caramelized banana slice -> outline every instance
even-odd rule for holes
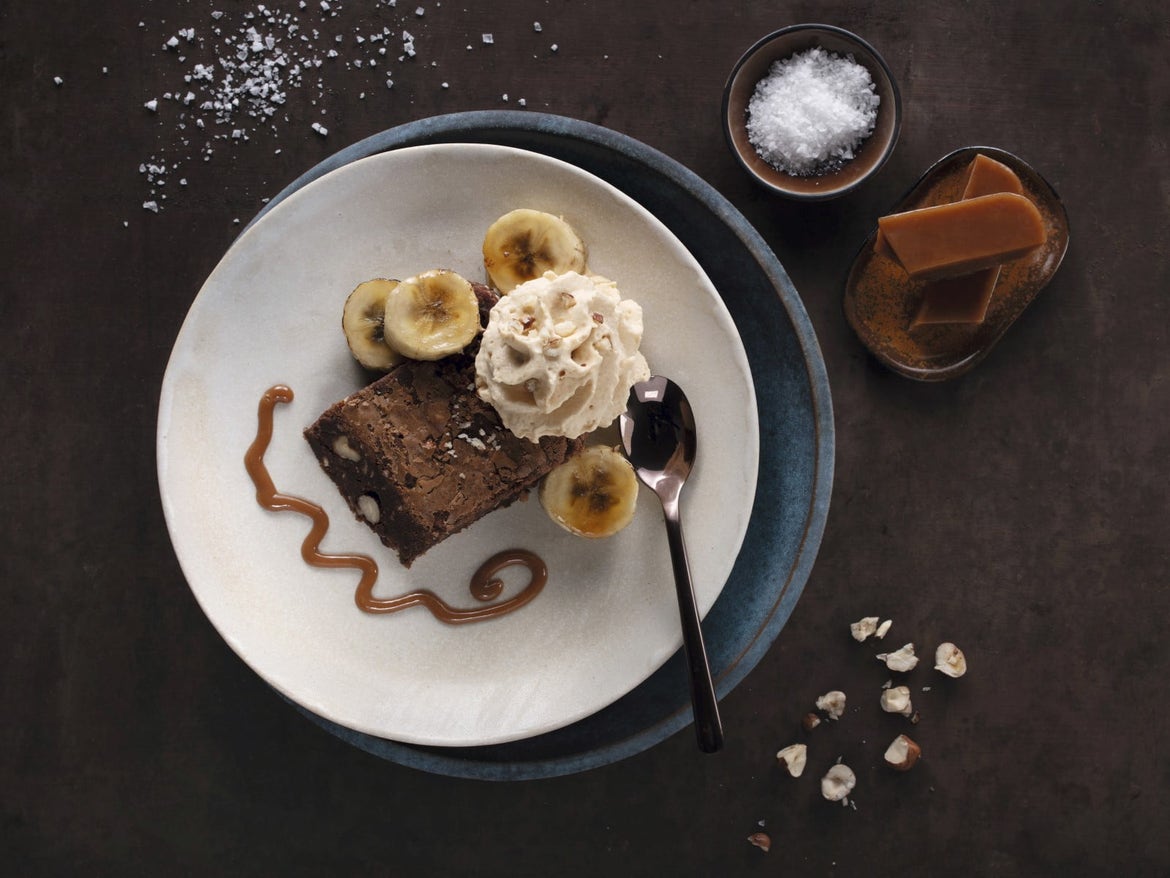
[[[586,261],[586,247],[574,229],[563,219],[545,212],[529,209],[516,209],[500,217],[488,228],[483,244],[484,265],[491,283],[504,294],[522,283],[542,276],[547,270],[559,275],[569,271],[584,272]]]
[[[629,524],[635,511],[639,485],[633,468],[623,455],[612,447],[597,445],[588,448],[551,471],[544,479],[539,494],[541,504],[552,520],[569,531],[583,537],[598,538],[612,536]]]
[[[397,280],[377,278],[358,285],[348,297],[343,308],[342,326],[350,352],[364,368],[377,371],[388,371],[404,359],[399,353],[389,347],[385,339],[384,330],[387,295],[399,285]]]
[[[403,356],[417,360],[436,360],[463,350],[476,336],[480,330],[478,299],[469,281],[452,271],[436,268],[404,280],[387,296],[384,334],[388,345]]]

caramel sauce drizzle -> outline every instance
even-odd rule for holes
[[[461,624],[481,621],[511,612],[529,603],[540,593],[548,579],[547,565],[538,555],[526,549],[509,549],[493,555],[474,572],[469,585],[472,596],[485,603],[499,597],[505,587],[497,574],[508,567],[518,565],[527,567],[530,575],[528,583],[519,593],[504,601],[484,607],[455,608],[430,590],[418,590],[390,598],[376,598],[372,593],[378,577],[378,565],[372,557],[355,554],[330,554],[320,551],[320,543],[328,529],[329,519],[322,507],[302,498],[278,492],[264,462],[264,456],[273,435],[274,411],[277,404],[292,402],[293,391],[285,385],[275,385],[265,392],[259,404],[257,433],[244,458],[245,466],[256,488],[256,498],[260,506],[271,511],[293,511],[309,517],[313,525],[301,545],[301,556],[309,565],[325,568],[352,568],[362,573],[355,594],[355,604],[365,612],[375,614],[392,613],[422,605],[440,621],[449,624]]]

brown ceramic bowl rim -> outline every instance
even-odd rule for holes
[[[897,82],[881,54],[868,42],[856,34],[838,26],[818,23],[804,23],[785,27],[772,32],[759,39],[744,52],[734,65],[725,83],[722,101],[722,121],[726,141],[736,160],[752,179],[770,191],[791,199],[808,202],[829,200],[846,194],[876,174],[886,163],[892,154],[899,138],[902,121],[901,98]],[[893,100],[893,121],[888,140],[875,163],[857,178],[837,188],[813,192],[802,192],[791,190],[761,176],[745,159],[734,137],[729,112],[733,87],[742,68],[757,52],[778,39],[802,31],[823,32],[855,45],[873,60],[888,84]]]

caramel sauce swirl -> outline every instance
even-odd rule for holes
[[[361,577],[355,593],[355,602],[362,611],[374,614],[393,613],[416,606],[426,607],[439,621],[449,624],[461,624],[481,621],[511,612],[529,603],[540,593],[548,579],[547,565],[538,555],[526,549],[510,549],[495,554],[481,565],[472,576],[469,588],[473,597],[484,603],[494,600],[502,594],[504,585],[497,575],[506,568],[518,565],[527,567],[530,579],[523,589],[509,599],[487,606],[456,609],[430,590],[418,590],[390,598],[374,598],[373,590],[378,578],[378,565],[372,557],[356,554],[329,554],[321,551],[320,543],[328,529],[329,519],[322,507],[302,498],[278,492],[264,462],[264,456],[272,437],[276,404],[292,402],[294,392],[286,385],[276,385],[266,390],[259,404],[257,433],[244,458],[246,469],[256,488],[256,498],[260,506],[271,511],[293,511],[309,517],[313,525],[301,545],[301,556],[309,565],[325,568],[352,568],[361,572]]]
[[[359,585],[355,598],[359,607],[368,613],[390,613],[418,605],[423,606],[441,621],[450,624],[470,623],[502,615],[524,606],[537,596],[547,581],[547,567],[539,557],[527,550],[513,549],[497,553],[481,565],[473,575],[470,585],[471,595],[483,602],[494,600],[502,593],[504,583],[494,575],[512,565],[525,565],[530,571],[529,581],[523,590],[507,600],[487,606],[462,609],[453,607],[429,590],[418,590],[391,598],[375,598],[372,594],[373,583],[366,584],[364,579]]]

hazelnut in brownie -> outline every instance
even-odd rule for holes
[[[581,441],[547,436],[536,442],[518,437],[504,428],[494,408],[476,394],[474,350],[433,362],[406,360],[377,381],[331,406],[304,433],[324,471],[331,477],[355,514],[368,524],[407,567],[428,549],[492,511],[524,497],[545,474],[580,450]]]

